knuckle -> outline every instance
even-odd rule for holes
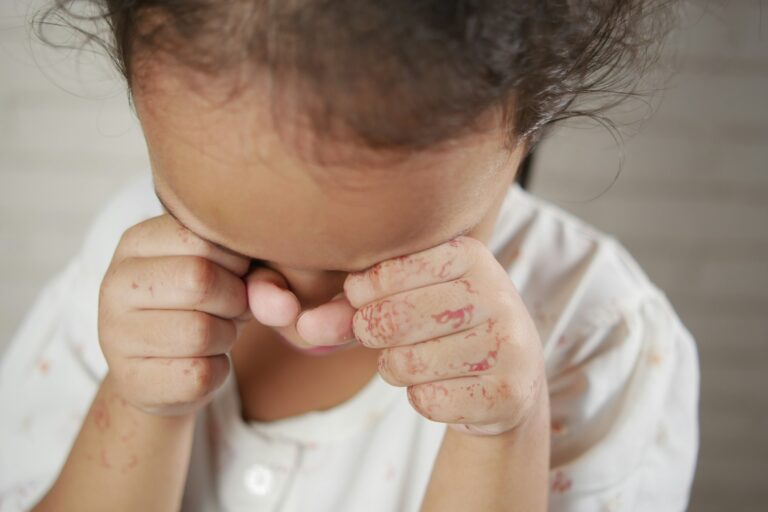
[[[143,223],[139,223],[131,226],[124,230],[120,237],[115,253],[120,256],[133,252],[141,237],[144,229]]]
[[[505,318],[513,314],[517,306],[517,302],[514,297],[510,294],[508,290],[502,288],[495,291],[494,303],[496,307],[495,310],[496,314],[501,318]]]
[[[189,339],[187,340],[193,348],[194,352],[202,354],[207,352],[211,348],[214,343],[214,336],[216,320],[212,315],[204,312],[193,311],[190,321],[188,322],[189,334]]]
[[[463,236],[459,238],[460,243],[463,247],[467,254],[470,259],[477,257],[480,253],[484,251],[488,252],[487,246],[481,241],[475,238],[467,236]]]
[[[222,365],[228,366],[229,362],[227,356],[223,355],[197,358],[192,362],[193,371],[192,388],[191,392],[194,399],[201,399],[211,392],[218,385],[222,371]],[[223,363],[221,358],[227,359]]]
[[[113,263],[107,269],[100,283],[98,298],[100,304],[105,301],[110,299],[115,282],[117,278],[118,270],[118,266]]]
[[[139,230],[139,224],[136,224],[129,227],[123,231],[118,242],[118,246],[126,246],[131,244],[135,239]]]
[[[403,371],[402,358],[397,355],[398,351],[393,351],[389,349],[384,349],[379,357],[379,365],[381,377],[390,384],[394,386],[402,386],[405,384],[400,377]]]
[[[197,304],[202,303],[210,294],[216,278],[216,270],[213,262],[203,257],[198,257],[194,256],[189,259],[188,267],[185,272],[182,281],[182,286],[184,290],[189,296],[190,300]]]

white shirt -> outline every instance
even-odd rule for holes
[[[551,409],[550,511],[578,512],[625,511],[643,512],[683,511],[687,507],[699,445],[698,412],[700,372],[695,342],[660,289],[656,287],[618,241],[514,184],[507,192],[489,247],[507,270],[537,326],[544,348]],[[268,422],[243,422],[233,373],[198,416],[182,511],[418,512],[446,426],[420,416],[407,401],[406,388],[391,386],[377,374],[355,397],[335,407]],[[0,512],[30,508],[56,479],[107,368],[97,340],[98,289],[121,235],[127,227],[164,212],[152,191],[151,174],[145,174],[121,191],[100,212],[90,227],[81,251],[45,286],[13,336],[0,364]]]

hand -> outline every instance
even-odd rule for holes
[[[249,269],[250,259],[220,249],[196,236],[166,213],[135,225],[124,232],[100,287],[98,326],[100,345],[109,367],[108,377],[114,381],[116,390],[123,400],[146,413],[167,416],[192,413],[207,403],[228,374],[231,364],[227,354],[245,324],[253,318],[248,305],[244,275]]]
[[[352,307],[359,308],[352,318],[355,337],[365,346],[380,349],[379,374],[389,383],[396,386],[407,386],[409,401],[416,410],[430,420],[447,423],[455,430],[477,435],[497,435],[514,429],[532,415],[547,389],[542,347],[535,325],[505,270],[481,241],[463,236],[427,250],[378,263],[366,271],[348,275],[344,285],[345,294]]]

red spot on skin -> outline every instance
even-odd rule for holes
[[[366,331],[373,336],[387,344],[397,335],[401,332],[401,328],[410,323],[410,318],[407,310],[402,306],[407,305],[411,310],[415,307],[406,300],[398,301],[383,300],[376,303],[368,305],[359,310],[362,317],[366,322]]]
[[[134,437],[135,433],[135,430],[130,430],[132,431],[129,431],[124,434],[120,435],[120,439],[123,443],[127,443],[130,439]]]
[[[464,339],[468,339],[469,338],[477,335],[477,333],[476,332],[472,332],[467,335],[466,335]]]
[[[104,431],[110,427],[110,417],[109,410],[101,399],[100,399],[95,402],[93,410],[93,417],[96,427],[100,430]]]
[[[481,384],[478,383],[473,383],[475,384],[472,384],[466,388],[464,388],[470,390],[470,397],[474,397],[474,387],[475,387]]]
[[[572,481],[563,471],[558,471],[555,476],[555,480],[552,484],[552,491],[555,492],[563,493],[572,487]]]
[[[477,294],[479,294],[479,292],[473,289],[472,290],[471,283],[466,279],[461,279],[457,281],[455,281],[455,282],[463,284],[466,288],[468,293]]]
[[[408,373],[412,375],[423,372],[428,367],[419,359],[414,357],[413,350],[408,348],[405,353],[406,363],[406,369]]]
[[[369,269],[368,272],[369,277],[374,277],[378,278],[379,277],[383,262],[379,262]]]
[[[111,469],[111,465],[108,461],[106,455],[106,449],[104,448],[103,447],[100,453],[100,460],[101,466],[107,469]]]
[[[453,247],[459,247],[461,246],[461,242],[456,239],[453,239],[447,242],[448,244],[449,245]]]
[[[491,366],[489,362],[488,363],[488,358],[485,358],[479,362],[475,363],[464,363],[465,366],[469,366],[469,372],[476,372],[488,370]]]
[[[445,310],[444,312],[431,316],[440,324],[446,323],[451,320],[458,320],[450,327],[457,328],[463,324],[471,322],[471,314],[475,305],[469,304],[457,310]]]
[[[408,386],[408,395],[411,399],[411,403],[429,419],[433,419],[431,415],[439,406],[440,397],[448,397],[448,390],[444,385],[437,383],[429,383],[420,385],[420,389],[421,399],[416,401],[413,391],[414,386]],[[424,406],[420,404],[425,401],[426,401],[428,405]]]
[[[138,288],[138,284],[136,282],[132,282],[132,286],[131,284],[132,289],[136,289]]]
[[[501,341],[501,339],[497,334],[496,339],[496,344],[494,349],[489,351],[488,352],[485,358],[478,362],[474,363],[464,363],[464,366],[469,366],[469,372],[481,371],[485,371],[491,368],[496,364],[497,360],[497,356]]]
[[[488,321],[488,325],[486,331],[486,333],[490,333],[493,327],[497,322],[497,321],[491,318]]]
[[[430,261],[422,257],[412,257],[409,262],[410,266],[408,274],[410,276],[419,275],[424,273],[425,269],[430,265]],[[431,273],[434,275],[434,272]],[[414,265],[418,265],[417,267]]]
[[[448,274],[448,269],[452,264],[454,260],[452,259],[451,261],[445,262],[437,273],[433,272],[432,276],[439,279],[443,279],[447,278]]]
[[[122,467],[121,470],[122,473],[125,473],[130,470],[137,466],[138,462],[138,458],[134,453],[129,461],[129,462]]]
[[[47,375],[50,369],[50,365],[48,361],[46,359],[42,358],[41,358],[38,363],[37,368],[42,374]]]
[[[565,425],[563,421],[558,419],[556,419],[551,422],[551,430],[554,434],[558,434],[562,433],[565,427]]]
[[[189,375],[191,374],[191,370],[190,368],[186,368],[183,370],[183,374],[185,375]]]
[[[499,393],[500,397],[504,398],[508,398],[511,397],[512,392],[508,382],[505,381],[500,384],[499,389]],[[538,381],[534,381],[533,387],[535,387]]]

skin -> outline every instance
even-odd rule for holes
[[[504,151],[499,130],[489,130],[433,152],[423,152],[378,166],[345,148],[322,148],[346,158],[324,168],[304,159],[273,130],[255,92],[213,109],[172,73],[162,73],[149,89],[136,88],[135,101],[147,141],[157,193],[172,212],[140,222],[124,233],[102,283],[99,304],[99,340],[109,368],[56,483],[33,510],[135,510],[179,510],[194,431],[195,412],[208,402],[231,368],[227,354],[231,356],[246,419],[273,419],[333,405],[350,397],[378,371],[389,384],[406,387],[414,410],[434,421],[449,423],[421,508],[422,512],[464,510],[546,510],[549,445],[549,408],[541,345],[532,321],[506,273],[487,248],[499,209],[523,153]],[[305,350],[315,344],[335,347],[320,355]]]
[[[231,352],[247,419],[275,419],[313,408],[329,407],[350,398],[378,369],[378,353],[354,341],[349,303],[343,298],[345,278],[351,272],[364,270],[384,260],[433,247],[463,233],[486,244],[490,239],[500,207],[523,154],[522,144],[514,153],[505,149],[498,115],[486,115],[484,130],[428,152],[420,151],[398,159],[383,159],[364,150],[316,140],[289,121],[276,126],[265,105],[263,88],[254,86],[235,98],[221,102],[213,86],[200,94],[189,89],[182,73],[154,73],[134,93],[134,101],[146,139],[157,196],[183,227],[233,254],[257,260],[258,266],[245,278],[253,318]],[[336,313],[325,321],[298,321],[301,312],[334,301]],[[323,148],[327,162],[319,163],[301,151],[313,143]],[[337,345],[340,339],[347,343],[320,354],[303,350],[318,345]],[[274,391],[267,392],[266,382],[280,386],[283,400],[275,400]],[[332,383],[320,393],[312,383],[317,379]]]

